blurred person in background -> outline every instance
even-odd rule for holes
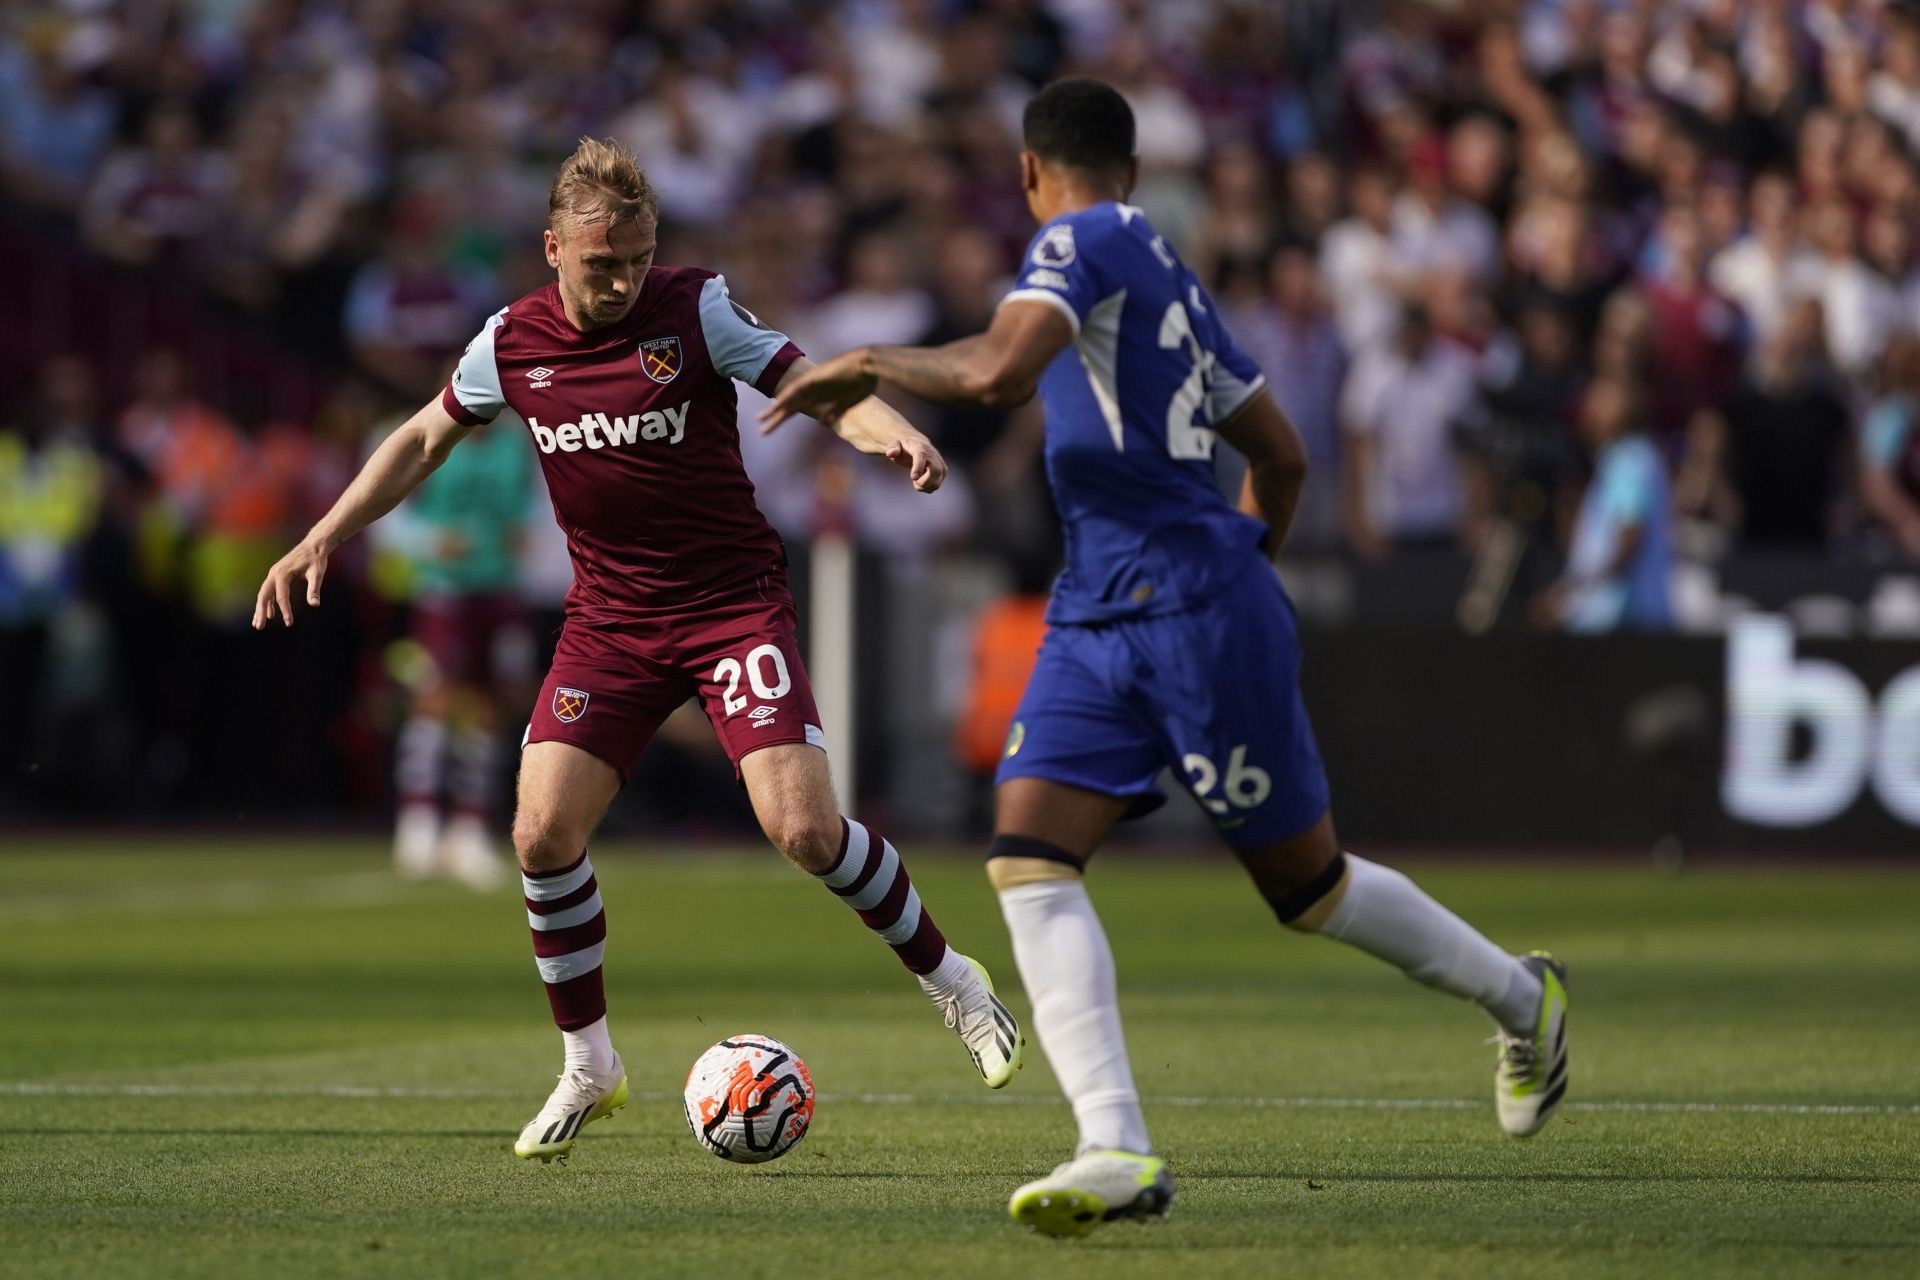
[[[504,704],[509,694],[524,694],[533,670],[532,636],[516,588],[533,493],[532,465],[518,425],[501,422],[478,428],[377,528],[377,543],[404,559],[410,584],[412,650],[403,681],[409,688],[409,711],[395,742],[395,866],[402,876],[419,880],[445,873],[483,892],[504,886],[509,871],[488,833],[498,802],[500,733],[510,711]],[[389,420],[377,430],[382,440],[399,424]]]
[[[43,727],[53,691],[49,675],[56,663],[49,644],[63,613],[81,594],[85,548],[100,515],[107,482],[91,411],[91,370],[76,357],[54,359],[44,370],[37,394],[0,422],[0,705],[9,720],[0,753],[0,795],[31,783],[44,742]]]
[[[1359,354],[1342,393],[1344,527],[1351,547],[1365,560],[1382,560],[1397,550],[1456,546],[1464,539],[1466,514],[1454,434],[1477,396],[1476,369],[1468,352],[1435,334],[1425,307],[1407,306],[1392,345]]]
[[[1806,216],[1814,252],[1797,265],[1787,283],[1790,296],[1816,298],[1824,325],[1824,347],[1835,368],[1852,379],[1867,374],[1891,330],[1900,322],[1900,299],[1894,287],[1858,256],[1858,229],[1853,208],[1842,198],[1830,198],[1812,207]]]
[[[426,392],[450,356],[457,353],[471,335],[492,284],[488,274],[470,265],[450,262],[443,246],[444,215],[436,200],[424,197],[407,200],[395,212],[379,256],[367,261],[352,279],[342,325],[356,360],[365,371],[407,399]]]
[[[182,259],[208,249],[209,239],[218,236],[231,186],[231,170],[224,155],[204,144],[192,112],[182,103],[158,103],[149,113],[141,129],[142,145],[115,153],[104,162],[85,197],[80,217],[92,249],[110,258],[133,265],[180,265]]]
[[[1289,534],[1289,548],[1312,551],[1332,549],[1339,542],[1341,453],[1340,398],[1350,359],[1329,311],[1311,251],[1300,245],[1284,245],[1273,254],[1265,272],[1265,293],[1239,306],[1224,304],[1230,329],[1238,336],[1243,351],[1266,373],[1276,400],[1297,428],[1307,451],[1309,466]]]
[[[1549,296],[1537,296],[1524,303],[1512,327],[1498,336],[1483,360],[1480,397],[1465,419],[1461,444],[1473,464],[1465,469],[1471,485],[1470,504],[1506,527],[1519,541],[1506,549],[1513,590],[1529,597],[1544,587],[1554,574],[1562,496],[1577,475],[1576,442],[1569,428],[1577,419],[1583,383],[1577,323],[1571,312]]]
[[[1697,211],[1691,206],[1669,207],[1661,218],[1657,241],[1649,246],[1654,255],[1651,273],[1640,281],[1640,290],[1650,310],[1653,401],[1651,425],[1663,439],[1673,440],[1697,410],[1720,403],[1738,375],[1743,322],[1737,308],[1713,288],[1704,275],[1706,248]]]
[[[1331,302],[1340,333],[1349,353],[1357,356],[1389,342],[1399,321],[1401,284],[1404,275],[1393,235],[1393,190],[1388,172],[1376,165],[1361,164],[1350,173],[1347,186],[1350,214],[1329,228],[1320,244],[1319,259],[1326,296]]]
[[[1622,630],[1659,631],[1670,630],[1673,620],[1667,580],[1672,564],[1672,520],[1667,469],[1659,450],[1646,436],[1639,395],[1631,383],[1603,376],[1586,390],[1579,408],[1580,433],[1594,453],[1594,474],[1579,504],[1565,575],[1536,602],[1536,618],[1543,624],[1585,634]]]
[[[1712,286],[1741,308],[1750,326],[1756,348],[1767,342],[1787,313],[1795,280],[1804,279],[1814,267],[1811,251],[1797,233],[1793,181],[1781,171],[1766,171],[1754,179],[1748,197],[1749,214],[1745,234],[1715,254],[1708,269]]]
[[[1920,563],[1920,428],[1920,335],[1906,329],[1893,336],[1883,353],[1879,373],[1879,395],[1867,413],[1862,426],[1860,446],[1860,484],[1862,501],[1883,535],[1909,562]]]
[[[1486,290],[1496,283],[1501,269],[1500,236],[1490,212],[1452,192],[1448,182],[1446,145],[1439,137],[1427,136],[1415,144],[1407,160],[1407,187],[1392,206],[1392,231],[1396,260],[1401,269],[1417,280],[1444,274],[1464,274],[1476,289]]]
[[[14,37],[0,33],[0,187],[23,204],[66,216],[79,205],[93,171],[113,139],[116,106],[111,94],[88,81],[87,75],[110,51],[100,46],[100,32],[48,14],[30,20]]]
[[[1832,532],[1842,473],[1842,459],[1850,433],[1848,411],[1831,377],[1822,348],[1821,307],[1809,298],[1797,303],[1759,354],[1752,370],[1725,404],[1728,476],[1740,507],[1739,541],[1744,547],[1822,551]]]

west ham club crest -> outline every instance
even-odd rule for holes
[[[671,382],[679,373],[683,364],[681,343],[678,335],[641,341],[638,346],[638,356],[644,372],[653,381],[663,384]]]
[[[587,692],[572,688],[558,687],[553,692],[551,708],[556,719],[564,723],[570,723],[576,720],[584,713],[590,696]]]

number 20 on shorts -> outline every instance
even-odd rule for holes
[[[738,692],[743,673],[753,694],[764,701],[776,700],[791,691],[792,681],[784,657],[778,647],[770,643],[757,646],[746,654],[744,662],[731,657],[723,659],[715,669],[713,680],[724,683],[723,710],[730,717],[745,707],[750,699]]]
[[[1272,791],[1271,778],[1267,771],[1246,763],[1247,746],[1243,743],[1231,748],[1224,780],[1214,762],[1200,753],[1187,753],[1182,760],[1182,767],[1189,776],[1191,789],[1202,805],[1215,816],[1224,816],[1234,808],[1251,809],[1263,802]],[[1218,784],[1221,794],[1217,796],[1212,794]]]

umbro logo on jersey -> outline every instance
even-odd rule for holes
[[[550,386],[554,371],[543,366],[529,371],[527,375],[531,388],[544,388]]]
[[[585,448],[594,450],[632,444],[638,441],[664,441],[668,444],[679,444],[684,437],[691,400],[675,407],[628,416],[612,416],[602,413],[584,413],[577,422],[564,422],[554,426],[543,425],[537,417],[526,418],[527,424],[541,453],[575,452]]]
[[[669,383],[678,375],[683,364],[681,342],[677,335],[643,341],[638,344],[638,356],[643,370],[649,378],[658,383]]]

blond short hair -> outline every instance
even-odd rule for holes
[[[557,232],[563,221],[574,223],[605,222],[609,228],[638,219],[658,219],[658,197],[631,151],[614,140],[583,137],[574,152],[562,163],[552,185],[549,198],[549,227]]]

